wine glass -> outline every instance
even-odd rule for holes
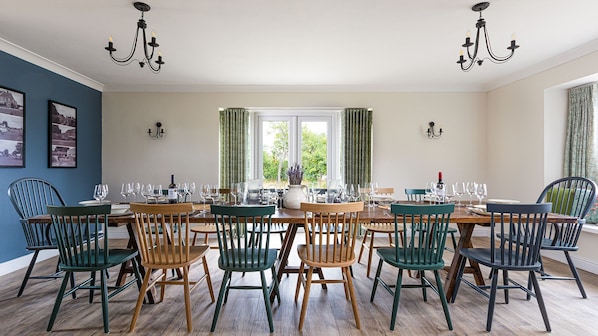
[[[130,183],[131,188],[130,189],[132,194],[134,198],[134,202],[136,202],[136,198],[137,196],[140,192],[141,188],[141,184],[137,182],[135,183]]]
[[[477,183],[473,182],[467,182],[466,187],[466,191],[469,196],[470,200],[469,205],[470,207],[473,206],[473,195],[477,194],[476,193],[477,187]]]
[[[477,185],[476,191],[476,195],[479,200],[479,204],[481,205],[484,198],[487,197],[487,189],[486,184],[482,183],[481,183]]]
[[[159,203],[163,201],[164,199],[164,198],[162,190],[162,185],[160,184],[155,184],[154,186],[153,193],[156,198],[156,203]]]
[[[128,183],[122,183],[121,187],[121,191],[120,193],[124,198],[126,203],[129,192],[129,188]]]
[[[196,190],[196,186],[195,182],[190,182],[188,188],[188,193],[190,201],[192,201],[193,197],[193,193],[194,194]]]
[[[233,205],[237,205],[237,197],[238,193],[239,185],[238,183],[233,183],[231,186],[230,190],[230,194],[234,201]]]
[[[436,195],[436,182],[429,182],[426,189],[425,193],[428,197],[430,205],[434,203],[434,199]]]
[[[177,191],[178,199],[182,202],[186,202],[186,198],[188,191],[188,184],[187,182],[183,182],[178,185]]]
[[[369,202],[368,206],[370,207],[374,207],[375,206],[374,201],[374,196],[377,194],[378,190],[378,186],[377,182],[372,182],[368,184]]]
[[[94,191],[93,198],[97,200],[100,205],[108,194],[108,185],[106,184],[98,184],[94,186]]]
[[[461,199],[462,197],[465,193],[465,183],[461,182],[457,182],[452,185],[453,192],[458,199],[458,203],[457,206],[462,206],[461,203]]]
[[[210,187],[209,189],[209,194],[212,200],[213,204],[218,204],[220,197],[220,190],[219,185],[215,184]]]
[[[456,195],[453,188],[451,187],[452,188],[447,188],[444,195],[445,203],[450,204],[453,199],[454,199]]]
[[[200,187],[199,191],[199,195],[202,200],[205,209],[205,207],[207,201],[210,197],[210,185],[208,184],[202,184]]]
[[[154,186],[151,184],[144,184],[143,186],[142,184],[141,193],[142,195],[145,199],[146,203],[149,203],[150,198],[153,196],[154,190]]]

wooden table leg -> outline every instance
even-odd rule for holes
[[[471,239],[475,224],[458,224],[458,228],[460,232],[460,237],[450,265],[444,287],[447,299],[450,303],[455,286],[458,269],[458,266],[464,257],[458,251],[463,247],[468,248],[473,247]],[[470,267],[465,271],[468,273],[473,273],[477,285],[484,285],[484,279],[478,264],[479,263],[470,261]]]

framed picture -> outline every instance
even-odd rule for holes
[[[25,167],[25,132],[25,93],[3,87],[0,87],[0,167]]]
[[[49,100],[49,105],[49,168],[77,168],[77,108]]]

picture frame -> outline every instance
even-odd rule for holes
[[[49,168],[77,168],[77,108],[50,100],[49,103]]]
[[[0,86],[0,167],[25,168],[25,93],[12,89],[6,87]]]

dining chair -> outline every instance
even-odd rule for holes
[[[585,221],[585,217],[596,201],[596,184],[592,181],[586,178],[580,177],[564,177],[556,180],[547,185],[538,198],[537,203],[548,202],[552,203],[551,212],[575,217],[579,218],[577,222],[569,223],[548,223],[547,227],[541,247],[541,250],[550,251],[563,251],[573,277],[568,277],[554,276],[545,272],[542,265],[540,269],[540,278],[545,279],[568,280],[575,280],[583,298],[587,298],[582,282],[571,257],[569,253],[579,250],[577,244]],[[541,252],[539,256],[541,263],[542,261]]]
[[[203,244],[209,245],[211,249],[218,249],[218,245],[210,245],[209,240],[210,236],[215,236],[217,232],[216,229],[215,223],[211,222],[212,223],[203,223],[192,226],[190,230],[193,234],[193,239],[192,237],[193,244],[196,244],[198,235],[203,235],[204,237]],[[230,202],[231,195],[230,197],[231,188],[219,188],[220,199],[226,203]],[[211,203],[210,204],[206,204],[208,208]],[[204,210],[207,211],[207,208]]]
[[[361,227],[363,231],[363,236],[357,262],[360,263],[364,250],[368,248],[368,258],[366,270],[366,276],[370,278],[370,272],[373,255],[374,250],[381,247],[390,247],[394,246],[393,241],[393,234],[395,230],[394,224],[388,223],[371,222],[369,223],[362,223]],[[387,235],[388,243],[381,245],[375,245],[375,233],[383,234]],[[382,188],[378,188],[378,194],[383,195],[392,196],[394,193],[394,188],[390,187],[386,187]],[[402,232],[402,227],[398,229]],[[369,236],[369,242],[367,241]]]
[[[301,270],[308,266],[307,276],[302,272],[298,272],[298,279],[295,294],[295,302],[297,302],[301,287],[304,288],[298,331],[303,329],[312,283],[343,283],[346,297],[351,303],[357,329],[360,329],[360,322],[356,296],[350,270],[350,266],[355,263],[355,246],[359,223],[359,214],[364,208],[363,202],[351,202],[349,203],[301,203],[301,209],[304,213],[305,244],[298,245],[297,250],[301,261],[299,269]],[[313,275],[316,268],[341,268],[342,279],[313,279]]]
[[[59,270],[59,262],[58,260],[54,274],[32,276],[33,269],[36,263],[40,251],[47,250],[54,250],[58,248],[55,236],[51,228],[51,222],[43,223],[29,223],[27,219],[33,217],[47,213],[46,209],[46,205],[64,206],[65,202],[63,198],[56,187],[46,180],[30,177],[15,180],[8,186],[8,196],[20,219],[20,223],[26,239],[26,249],[34,252],[18,292],[18,298],[22,295],[29,279],[45,279],[62,278],[63,272]],[[74,274],[71,278],[71,286],[74,286]],[[73,298],[75,298],[75,292],[73,292]]]
[[[457,278],[451,302],[455,302],[461,281],[489,299],[486,327],[486,331],[491,331],[493,316],[495,307],[497,290],[504,289],[505,303],[509,304],[509,289],[518,288],[537,299],[541,314],[547,331],[551,331],[546,309],[536,274],[541,269],[540,252],[546,227],[547,217],[552,207],[551,203],[521,204],[505,204],[487,203],[487,209],[491,217],[490,235],[489,246],[476,248],[462,248],[458,251],[463,257],[458,269]],[[463,278],[465,266],[467,258],[491,269],[491,285],[478,286]],[[520,284],[509,277],[509,272],[528,272],[528,278],[534,290]],[[498,233],[503,237],[501,244],[495,244],[494,238]],[[503,285],[498,285],[499,271],[503,274]],[[490,292],[486,292],[489,288]]]
[[[164,300],[166,285],[172,285],[183,286],[187,327],[190,333],[193,329],[191,311],[190,292],[205,280],[212,302],[215,302],[210,274],[205,256],[209,250],[208,245],[193,245],[190,239],[189,217],[193,211],[193,203],[154,204],[130,203],[130,209],[135,215],[135,230],[137,242],[141,257],[141,263],[145,270],[145,274],[140,292],[138,296],[136,306],[130,326],[130,331],[134,330],[139,316],[145,294],[150,287],[160,284],[160,301]],[[203,263],[204,274],[192,282],[189,278],[191,265],[199,261]],[[168,269],[173,270],[182,269],[182,279],[172,278],[167,278]],[[153,270],[162,270],[162,276],[152,278]]]
[[[250,290],[262,290],[270,332],[274,332],[270,295],[274,293],[280,305],[280,296],[278,282],[275,270],[275,264],[277,257],[277,250],[270,247],[270,236],[271,218],[275,211],[275,206],[241,206],[211,205],[211,212],[214,216],[216,224],[218,243],[220,255],[218,261],[218,267],[225,272],[222,281],[211,327],[211,332],[215,331],[223,303],[227,302],[229,289]],[[261,286],[253,286],[244,284],[238,285],[233,285],[231,280],[232,272],[243,273],[260,272]],[[268,268],[271,272],[271,281],[268,286],[266,275]],[[257,241],[252,241],[251,235],[257,237]]]
[[[394,330],[399,306],[400,295],[402,288],[422,288],[423,301],[427,301],[427,288],[430,288],[439,295],[449,330],[453,330],[452,323],[444,290],[438,271],[444,267],[443,254],[451,214],[454,210],[454,204],[431,205],[391,204],[391,212],[394,216],[395,240],[399,240],[401,234],[403,245],[378,249],[377,253],[380,258],[371,294],[370,302],[374,301],[377,288],[380,283],[394,298],[390,326],[390,330]],[[386,282],[381,276],[382,267],[386,263],[398,269],[398,275],[394,285]],[[403,284],[403,270],[419,271],[420,284]],[[427,279],[425,273],[429,270],[434,272],[436,287]],[[406,228],[400,232],[399,228]]]
[[[411,188],[405,188],[405,192],[408,201],[419,203],[424,202],[424,197],[426,193],[427,189]],[[449,226],[447,233],[451,236],[452,249],[446,246],[445,245],[445,250],[452,252],[456,250],[457,243],[455,235],[458,231],[458,229],[453,227]]]
[[[93,206],[47,206],[47,211],[51,216],[53,229],[60,257],[60,269],[66,272],[55,301],[54,307],[48,324],[47,331],[51,331],[55,322],[63,298],[80,289],[89,289],[89,303],[93,303],[94,290],[99,290],[101,294],[103,323],[105,333],[109,333],[109,323],[108,300],[120,293],[133,284],[137,284],[138,290],[141,286],[141,277],[136,259],[138,251],[134,249],[113,249],[109,247],[108,233],[105,229],[108,222],[108,215],[111,211],[111,204]],[[107,282],[107,269],[118,266],[131,261],[133,272],[133,277],[121,286],[109,286]],[[73,273],[89,272],[91,276],[65,293],[67,282]],[[96,272],[100,272],[100,286],[96,285]],[[100,235],[101,231],[105,235]]]

